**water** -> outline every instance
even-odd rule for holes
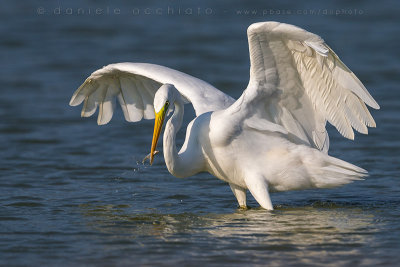
[[[245,3],[233,0],[229,5],[207,1],[200,5],[190,1],[157,3],[152,1],[135,3],[98,1],[37,1],[31,4],[4,0],[5,5],[0,10],[0,56],[2,63],[0,74],[0,156],[0,265],[90,265],[227,265],[327,265],[336,266],[359,265],[396,265],[400,259],[400,235],[399,124],[399,25],[398,21],[399,3],[393,1],[377,6],[375,1],[338,1],[336,6],[315,1],[308,4],[285,5],[274,1]],[[125,61],[156,63],[178,69],[203,79],[235,97],[240,95],[248,80],[248,51],[245,30],[254,21],[275,20],[296,24],[321,35],[359,77],[382,107],[380,111],[373,111],[378,127],[365,136],[357,133],[355,143],[341,138],[330,126],[331,144],[330,154],[370,170],[370,178],[336,189],[279,193],[271,195],[276,211],[270,212],[260,209],[249,194],[250,211],[240,211],[228,186],[207,174],[197,175],[188,179],[176,179],[169,174],[160,155],[152,167],[138,163],[150,151],[152,121],[130,124],[123,120],[122,112],[118,111],[109,125],[100,127],[96,125],[95,118],[85,119],[79,117],[80,109],[67,106],[70,96],[92,71],[109,63]],[[236,12],[246,10],[269,11],[268,15],[241,15]],[[178,14],[180,8],[192,8],[192,15]],[[108,8],[120,8],[120,14],[106,14]],[[194,112],[186,112],[185,123],[192,118]],[[293,14],[275,15],[283,10],[291,10]],[[76,15],[79,8],[85,9],[85,15]],[[102,8],[103,15],[95,15],[96,8]],[[324,10],[340,14],[323,15]],[[183,143],[183,133],[179,134],[178,142]],[[158,8],[163,14],[155,14]]]

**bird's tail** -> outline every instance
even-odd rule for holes
[[[320,167],[311,171],[314,174],[312,178],[315,187],[320,188],[330,188],[340,186],[351,182],[355,180],[361,180],[368,175],[367,171],[359,167],[339,159],[327,155],[323,155],[325,156],[321,163],[323,164],[317,167]]]

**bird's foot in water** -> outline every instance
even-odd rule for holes
[[[142,164],[144,164],[147,159],[151,159],[150,158],[151,153],[150,153],[147,155],[146,156],[142,161]],[[159,153],[161,151],[154,151],[154,152],[153,156]]]
[[[241,211],[245,211],[251,209],[251,207],[246,205],[241,205],[237,208]]]

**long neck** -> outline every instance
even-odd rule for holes
[[[166,124],[163,139],[163,144],[164,156],[167,167],[170,173],[177,177],[187,177],[186,173],[185,168],[182,163],[182,160],[179,155],[176,146],[176,134],[179,130],[182,124],[184,111],[184,105],[181,99],[179,99],[174,103],[175,109],[173,114]]]

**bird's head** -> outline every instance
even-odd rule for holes
[[[178,95],[178,91],[173,85],[169,84],[163,84],[157,91],[155,95],[154,101],[155,119],[154,129],[152,142],[150,156],[149,154],[150,160],[150,164],[152,164],[154,159],[155,151],[160,134],[162,129],[163,123],[168,111],[170,106],[173,106],[174,102],[175,102]]]

